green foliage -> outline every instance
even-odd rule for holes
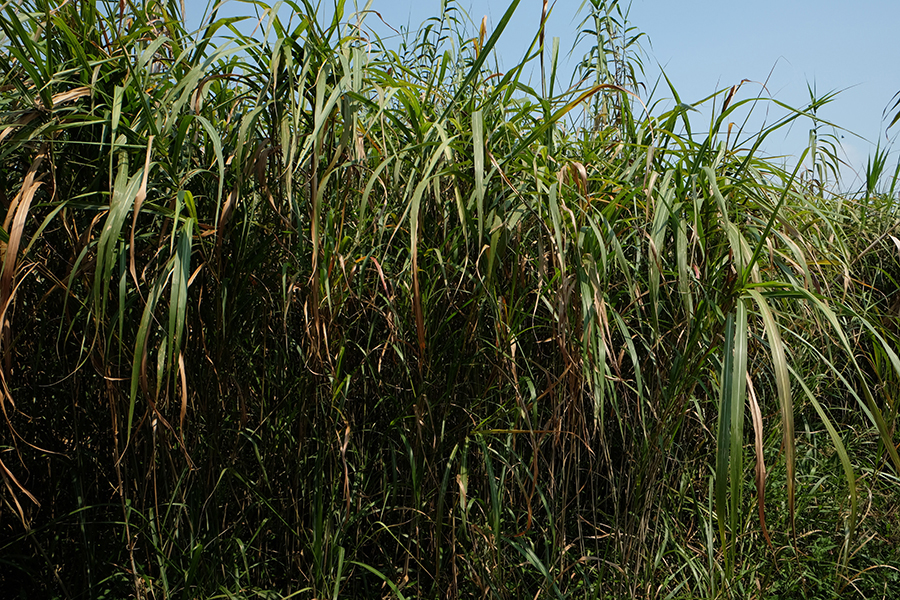
[[[343,1],[324,25],[310,2],[285,2],[292,18],[255,0],[251,35],[213,10],[196,33],[185,30],[178,2],[29,1],[4,7],[0,23],[0,203],[3,207],[0,323],[5,423],[0,585],[28,597],[444,597],[667,598],[879,596],[898,580],[897,439],[899,241],[893,188],[878,192],[886,159],[875,154],[864,194],[829,194],[827,180],[838,173],[834,143],[817,135],[817,95],[801,110],[739,94],[740,85],[688,106],[667,81],[677,104],[667,111],[643,96],[637,34],[618,2],[591,1],[579,37],[592,42],[570,91],[557,92],[558,40],[546,40],[542,22],[523,61],[502,73],[490,67],[490,54],[519,2],[513,2],[493,30],[471,34],[454,2],[394,48],[365,29],[366,14],[345,15]],[[810,170],[786,170],[757,152],[771,132],[811,119]],[[732,121],[764,101],[785,111],[774,125],[748,136]],[[709,126],[691,126],[691,113],[710,108]],[[523,77],[540,64],[540,91]]]

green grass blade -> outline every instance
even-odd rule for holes
[[[750,288],[747,292],[757,305],[764,323],[769,345],[770,356],[775,376],[782,419],[783,437],[783,443],[787,473],[788,506],[790,517],[792,534],[796,537],[795,518],[795,460],[796,453],[795,444],[793,404],[788,365],[783,344],[777,323],[767,301],[759,291]]]

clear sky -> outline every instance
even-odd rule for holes
[[[792,106],[802,106],[809,98],[809,85],[821,95],[834,91],[841,92],[819,112],[821,117],[865,139],[841,131],[844,150],[854,167],[864,169],[866,158],[880,139],[884,148],[900,129],[900,123],[885,133],[888,122],[882,117],[894,94],[900,91],[900,50],[896,42],[900,17],[900,3],[895,0],[858,0],[851,2],[832,0],[756,0],[749,2],[698,0],[683,2],[634,0],[630,16],[634,24],[649,35],[648,55],[653,64],[661,64],[684,98],[700,99],[711,91],[748,79],[759,82],[767,81],[772,96]],[[773,138],[768,151],[775,153],[800,153],[809,140],[809,121],[797,123],[788,138]],[[760,88],[747,85],[746,93],[756,93]]]
[[[821,96],[839,90],[836,98],[819,112],[819,116],[849,131],[840,133],[846,160],[857,170],[864,169],[866,159],[880,138],[883,147],[889,144],[883,113],[900,87],[899,50],[896,42],[900,20],[900,0],[758,0],[738,2],[731,0],[620,0],[622,11],[630,7],[628,23],[644,36],[641,41],[646,84],[652,89],[663,68],[684,102],[692,103],[747,79],[736,98],[749,98],[761,93],[763,81],[770,95],[791,106],[802,107],[809,101],[809,86]],[[536,34],[543,0],[522,0],[497,49],[501,67],[518,64]],[[394,28],[415,28],[440,11],[441,0],[373,0],[372,9]],[[553,36],[559,37],[561,55],[569,53],[587,9],[577,12],[583,0],[556,0],[546,29],[546,47]],[[810,120],[797,121],[790,132],[778,133],[767,140],[765,150],[770,154],[799,155],[808,144]],[[465,10],[477,25],[487,15],[489,35],[508,7],[509,0],[457,0],[456,5]],[[785,114],[785,110],[769,105],[755,108],[751,129]],[[248,14],[253,5],[228,0],[220,14]],[[692,123],[699,129],[708,124],[712,103],[692,116]],[[365,21],[389,42],[392,33],[372,14]],[[187,20],[199,20],[203,1],[189,0]],[[321,18],[331,18],[333,0],[321,0]],[[658,101],[672,96],[663,82],[651,100]],[[855,187],[851,172],[845,171],[844,189]],[[589,48],[584,44],[574,52],[572,64]],[[899,123],[887,133],[893,139],[900,130]],[[346,13],[354,13],[353,0],[347,0]],[[540,85],[536,62],[532,84]],[[282,19],[290,14],[282,9]],[[821,133],[833,133],[827,127]]]

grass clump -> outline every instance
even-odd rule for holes
[[[823,174],[836,171],[833,154],[812,146],[791,171],[759,154],[765,136],[799,119],[813,119],[826,96],[749,136],[732,122],[758,101],[732,87],[690,107],[670,85],[674,109],[642,101],[634,34],[619,3],[591,2],[581,29],[591,47],[572,87],[560,90],[556,41],[545,40],[543,13],[528,55],[506,72],[490,68],[489,56],[518,2],[513,2],[493,30],[469,34],[460,9],[451,3],[395,50],[337,4],[332,21],[321,24],[309,2],[290,3],[291,21],[264,4],[252,36],[213,11],[195,33],[185,29],[179,4],[31,1],[3,8],[0,56],[0,202],[5,208],[1,277],[4,443],[1,583],[24,596],[93,597],[622,597],[672,598],[884,596],[896,580],[897,385],[895,191],[879,192],[876,159],[864,194],[829,193]],[[703,134],[690,121],[696,108],[712,110]],[[525,77],[531,67],[541,72],[540,87]]]

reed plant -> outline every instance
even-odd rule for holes
[[[688,105],[667,80],[649,92],[642,79],[638,34],[617,0],[586,1],[579,39],[591,46],[571,83],[560,83],[559,42],[544,30],[550,6],[534,16],[534,41],[519,62],[503,68],[492,52],[520,1],[514,0],[492,30],[474,25],[454,1],[399,41],[381,39],[366,26],[376,5],[350,14],[339,0],[326,23],[310,0],[246,4],[247,20],[209,13],[197,31],[186,28],[180,3],[28,0],[3,5],[0,21],[0,204],[3,208],[0,300],[3,406],[0,584],[24,597],[573,598],[887,597],[900,584],[897,425],[899,247],[894,176],[885,178],[886,152],[872,158],[864,191],[839,194],[829,180],[840,172],[835,146],[819,134],[790,169],[760,151],[767,136],[789,125],[821,128],[817,112],[829,95],[796,109],[737,85]],[[758,132],[745,131],[740,117],[762,103],[784,115]]]

